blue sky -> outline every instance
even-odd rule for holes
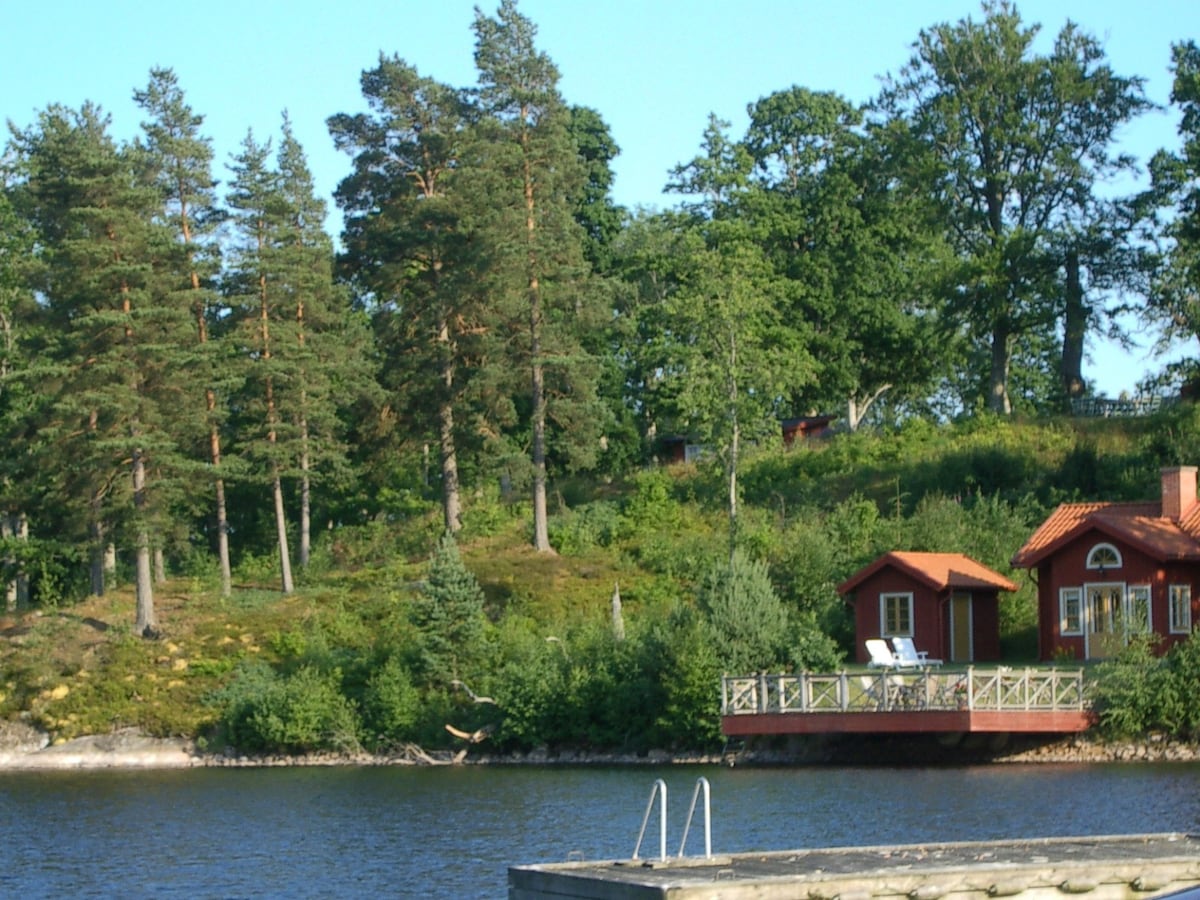
[[[218,177],[250,128],[260,140],[278,133],[281,113],[287,109],[325,199],[349,169],[349,160],[334,150],[323,122],[330,114],[363,110],[358,76],[376,64],[380,52],[399,54],[427,75],[460,87],[474,83],[472,0],[342,0],[338,2],[254,0],[148,4],[141,0],[61,0],[42,3],[8,3],[0,33],[0,115],[24,128],[52,101],[76,107],[90,98],[111,113],[116,137],[135,136],[142,116],[132,102],[133,89],[145,86],[151,66],[171,66],[215,146]],[[614,164],[616,201],[627,206],[664,207],[675,201],[661,192],[670,168],[695,156],[710,112],[732,122],[734,135],[741,135],[749,102],[793,84],[837,92],[855,102],[867,101],[878,89],[879,77],[902,67],[921,28],[980,14],[978,3],[961,0],[610,0],[518,0],[519,9],[539,26],[539,45],[559,66],[566,101],[598,109],[623,152]],[[1031,0],[1017,5],[1026,22],[1041,22],[1046,46],[1069,17],[1101,40],[1117,73],[1144,77],[1149,98],[1165,107],[1170,93],[1170,42],[1200,37],[1200,12],[1194,0],[1093,0],[1089,3]],[[1132,388],[1144,371],[1160,368],[1146,347],[1129,355],[1099,344],[1084,373],[1109,395]],[[1145,161],[1156,148],[1178,146],[1173,112],[1148,115],[1122,135],[1122,148]],[[494,13],[496,2],[480,2],[484,13]],[[333,210],[330,230],[340,226]]]

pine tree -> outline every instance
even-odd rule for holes
[[[536,27],[518,12],[514,0],[502,0],[495,19],[476,12],[476,65],[479,76],[477,95],[481,118],[472,152],[469,196],[482,206],[474,210],[488,261],[489,302],[498,319],[493,336],[529,373],[528,409],[533,503],[533,545],[539,552],[551,552],[547,522],[547,429],[550,422],[560,425],[563,449],[598,447],[598,411],[595,401],[596,364],[583,349],[578,336],[584,328],[597,323],[586,283],[582,231],[573,214],[585,180],[578,148],[570,132],[570,114],[557,89],[559,73],[549,58],[535,47]]]
[[[419,648],[420,668],[429,685],[447,685],[451,680],[469,676],[466,666],[478,656],[485,623],[483,591],[474,575],[464,564],[453,536],[447,533],[439,542],[430,562],[429,573],[421,596],[413,602],[412,620],[420,635]]]
[[[363,394],[374,379],[366,358],[368,336],[350,307],[348,293],[333,281],[333,245],[324,229],[326,207],[317,197],[304,153],[285,114],[278,159],[284,218],[276,260],[293,306],[295,345],[278,349],[293,358],[289,391],[281,398],[281,407],[292,423],[297,444],[295,458],[300,496],[299,565],[306,568],[311,556],[312,489],[319,472],[329,476],[345,469],[345,448],[339,437],[342,427],[338,415],[339,400],[349,403]]]
[[[283,594],[294,592],[282,478],[292,462],[293,434],[280,408],[277,385],[288,376],[286,352],[298,345],[292,299],[276,258],[286,230],[288,207],[281,194],[279,173],[270,169],[271,143],[259,144],[250,133],[230,166],[233,176],[227,201],[237,236],[230,253],[227,296],[237,333],[249,363],[245,395],[240,401],[246,421],[242,425],[242,448],[253,469],[253,478],[270,486]]]
[[[344,467],[345,448],[340,439],[339,400],[351,401],[362,394],[361,384],[373,381],[366,359],[366,333],[350,308],[346,293],[332,283],[332,245],[324,230],[325,205],[315,197],[311,173],[285,113],[276,168],[271,167],[271,147],[248,136],[232,167],[234,174],[229,201],[237,234],[228,281],[235,327],[249,363],[247,389],[242,403],[244,448],[260,479],[271,486],[283,592],[293,591],[284,484],[295,481],[300,491],[300,564],[307,565],[311,544],[312,488],[318,472],[333,473]]]
[[[56,457],[64,476],[57,486],[62,502],[80,511],[93,541],[93,586],[102,589],[102,557],[111,534],[127,535],[136,556],[137,633],[152,634],[156,628],[151,569],[151,535],[166,530],[171,473],[179,471],[179,457],[170,422],[173,400],[187,371],[179,354],[187,313],[163,288],[158,274],[171,238],[154,220],[160,199],[141,148],[116,145],[108,134],[109,119],[90,103],[77,112],[54,105],[40,115],[37,125],[14,138],[24,177],[19,193],[26,214],[37,230],[42,260],[37,286],[43,297],[48,330],[38,373],[51,397],[50,414],[42,429],[42,446]],[[118,474],[128,472],[127,490],[121,490]]]
[[[146,89],[135,92],[135,101],[152,118],[143,124],[147,154],[162,195],[162,218],[175,232],[177,251],[167,261],[174,290],[186,293],[191,305],[203,385],[207,458],[210,463],[215,495],[215,524],[222,596],[230,596],[232,589],[229,536],[223,468],[221,426],[223,412],[218,403],[217,383],[221,380],[220,362],[213,352],[215,346],[210,340],[210,320],[220,314],[219,295],[213,286],[220,266],[216,232],[221,220],[211,168],[213,154],[210,140],[199,133],[204,118],[190,110],[173,70],[155,68]]]
[[[475,253],[462,217],[462,200],[456,188],[456,177],[469,123],[469,109],[461,92],[421,75],[401,59],[381,57],[376,68],[362,73],[362,91],[371,109],[371,115],[336,115],[327,123],[338,147],[353,156],[354,171],[338,187],[337,200],[345,214],[343,267],[364,305],[371,310],[378,342],[385,361],[383,376],[403,436],[432,437],[439,450],[443,517],[446,530],[457,533],[462,524],[459,458],[469,414],[469,390],[478,359],[482,325],[475,279]]]

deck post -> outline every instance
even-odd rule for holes
[[[769,712],[771,708],[768,687],[767,676],[765,672],[759,672],[759,695],[757,707],[759,712]]]
[[[975,690],[974,681],[974,666],[969,665],[967,668],[966,680],[967,678],[967,711],[973,711],[974,707]]]

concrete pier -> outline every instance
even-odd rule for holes
[[[1010,896],[1025,900],[1059,900],[1075,894],[1087,895],[1080,900],[1142,900],[1200,884],[1200,836],[1176,833],[821,849],[643,860],[619,860],[514,866],[508,870],[509,900],[648,900],[661,897],[676,900],[922,900],[989,900]]]

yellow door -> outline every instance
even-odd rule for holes
[[[957,592],[951,597],[950,610],[950,662],[973,662],[972,598],[970,593]]]
[[[1119,583],[1087,584],[1085,605],[1086,659],[1103,659],[1113,657],[1122,649],[1124,642],[1121,614],[1121,605],[1124,594],[1124,585]]]

